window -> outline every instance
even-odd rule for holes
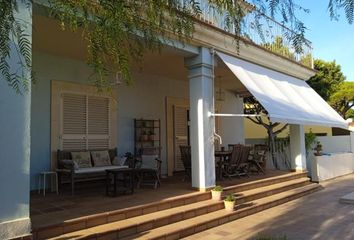
[[[100,97],[78,94],[65,93],[61,95],[61,124],[60,145],[62,150],[71,150],[94,149],[107,149],[110,145],[110,122],[110,98],[106,97]]]

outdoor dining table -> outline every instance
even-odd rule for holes
[[[224,166],[225,163],[231,155],[232,154],[232,150],[216,150],[215,153],[215,157],[219,158],[219,161],[217,163],[218,166],[217,179],[222,180],[223,180],[223,174],[227,175],[225,167]]]

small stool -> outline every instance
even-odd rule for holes
[[[46,183],[46,176],[48,175],[53,179],[54,176],[55,178],[55,182],[56,192],[58,195],[58,177],[57,172],[51,171],[43,171],[45,172],[41,172],[39,176],[38,192],[40,195],[41,187],[41,180],[43,175],[43,194],[45,197]]]

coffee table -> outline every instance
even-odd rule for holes
[[[134,193],[135,177],[135,169],[129,168],[123,168],[121,169],[114,169],[106,170],[106,195],[109,196],[117,196],[117,192],[124,193],[124,194],[128,192],[132,194]],[[122,186],[118,186],[118,181],[122,181]]]

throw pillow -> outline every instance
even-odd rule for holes
[[[108,166],[112,165],[110,159],[108,151],[92,151],[91,153],[93,162],[95,167],[102,166]]]
[[[71,152],[72,160],[77,164],[78,168],[87,168],[92,167],[91,161],[91,157],[89,152]]]
[[[64,168],[71,169],[71,166],[73,166],[75,170],[79,169],[79,168],[78,164],[74,161],[70,159],[65,159],[60,161],[62,162]]]
[[[128,157],[123,157],[119,158],[116,156],[113,161],[113,165],[120,166],[124,166],[126,162],[127,158]]]

